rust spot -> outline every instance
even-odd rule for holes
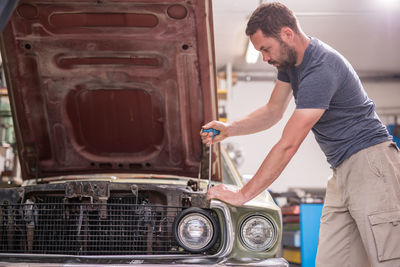
[[[64,28],[87,27],[136,27],[151,28],[155,27],[158,23],[158,19],[155,15],[149,14],[123,13],[63,13],[59,14],[53,14],[50,19],[50,23],[54,26],[58,28]]]
[[[176,4],[169,7],[167,11],[168,16],[174,19],[180,20],[185,18],[187,15],[187,10],[184,6]]]
[[[29,19],[34,19],[38,17],[38,11],[37,7],[29,4],[20,4],[22,5],[18,6],[17,11],[18,15],[22,17],[22,18]]]

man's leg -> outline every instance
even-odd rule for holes
[[[400,153],[389,141],[384,143],[362,150],[351,157],[337,168],[337,178],[339,191],[343,192],[345,205],[347,205],[351,215],[355,220],[368,256],[372,266],[400,267]],[[357,256],[353,254],[351,257]]]
[[[336,172],[334,172],[333,176],[328,182],[324,206],[323,208],[320,227],[319,240],[316,262],[316,267],[366,267],[370,266],[355,221],[351,216],[347,208],[343,203],[341,194],[338,189]]]

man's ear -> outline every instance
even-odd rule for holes
[[[294,33],[292,29],[288,27],[282,27],[280,34],[281,38],[281,40],[285,41],[287,43],[292,43],[294,39]]]

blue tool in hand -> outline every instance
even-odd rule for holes
[[[209,172],[208,185],[207,190],[211,187],[211,183],[212,165],[212,141],[211,143],[209,149]],[[206,129],[202,129],[202,132],[206,132],[207,133],[212,132],[212,140],[214,139],[214,136],[220,134],[220,131],[213,128],[210,128]]]
[[[202,129],[202,132],[206,132],[207,133],[211,132],[213,133],[212,138],[213,139],[215,135],[221,134],[220,133],[220,131],[213,128],[208,128],[210,129]]]

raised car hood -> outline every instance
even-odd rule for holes
[[[199,133],[202,124],[217,117],[211,5],[208,0],[167,1],[143,0],[138,1],[120,0],[63,0],[21,0],[2,34],[1,45],[9,93],[12,103],[16,134],[24,178],[40,178],[58,175],[120,172],[168,174],[197,177],[203,150]]]

